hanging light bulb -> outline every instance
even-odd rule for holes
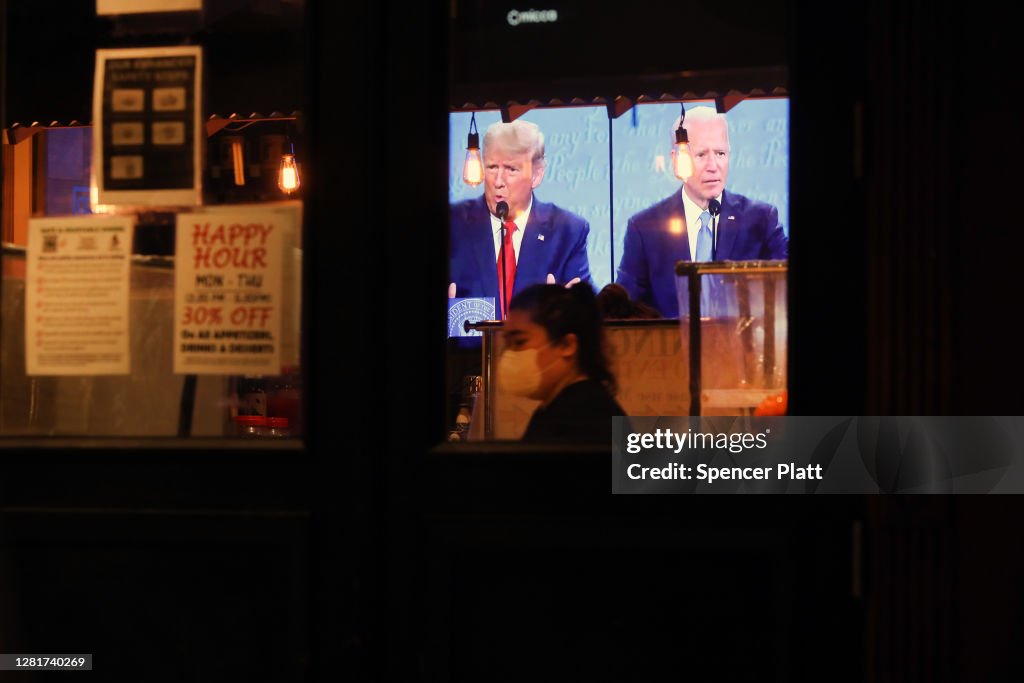
[[[684,181],[688,180],[692,176],[693,170],[693,163],[690,155],[686,131],[681,127],[676,130],[677,141],[675,147],[675,152],[673,158],[673,169],[677,178]]]
[[[463,171],[463,178],[464,182],[472,186],[478,186],[483,180],[483,164],[480,150],[479,139],[479,135],[476,129],[475,116],[474,112],[471,118],[470,131],[468,137],[466,154]]]
[[[279,174],[278,186],[284,193],[290,194],[296,191],[300,185],[300,181],[299,172],[294,152],[294,146],[291,146],[291,153],[286,153],[282,155]]]
[[[688,144],[688,137],[687,132],[683,126],[685,115],[685,107],[681,104],[682,111],[680,116],[679,125],[675,132],[676,140],[673,157],[673,168],[675,176],[681,180],[686,181],[692,176],[693,170],[693,163]]]
[[[466,183],[472,186],[477,186],[483,181],[483,165],[479,147],[468,147],[464,166],[463,179]],[[478,138],[478,134],[471,134],[470,138]]]

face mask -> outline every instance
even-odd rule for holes
[[[504,390],[514,395],[530,397],[540,389],[543,371],[555,364],[550,364],[545,368],[538,368],[538,360],[539,348],[532,348],[519,351],[505,350],[500,357],[498,365],[498,373]]]

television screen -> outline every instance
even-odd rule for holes
[[[450,152],[449,337],[463,334],[465,320],[488,315],[501,319],[503,282],[510,282],[510,295],[539,282],[566,284],[579,276],[598,291],[615,282],[665,317],[675,317],[674,282],[668,274],[677,259],[698,260],[700,217],[682,218],[688,205],[695,215],[710,197],[720,202],[720,214],[714,218],[714,256],[719,260],[767,260],[787,257],[788,225],[789,100],[784,97],[745,99],[720,117],[711,101],[686,101],[690,176],[685,183],[678,177],[673,145],[681,103],[640,103],[612,120],[604,107],[537,108],[504,125],[498,111],[454,112],[450,115]],[[477,185],[464,181],[468,136],[474,116],[484,164]],[[523,224],[512,229],[503,270],[501,222],[496,215],[501,201],[510,207],[509,219]]]

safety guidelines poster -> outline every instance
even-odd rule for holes
[[[30,375],[114,375],[130,373],[129,284],[134,217],[86,216],[31,219],[29,231],[25,301],[25,325],[26,373]]]

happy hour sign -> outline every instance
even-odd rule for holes
[[[248,209],[243,211],[178,214],[175,265],[175,341],[174,368],[176,373],[201,374],[279,374],[281,366],[282,279],[284,254],[282,236],[290,230],[281,214],[272,210]]]

